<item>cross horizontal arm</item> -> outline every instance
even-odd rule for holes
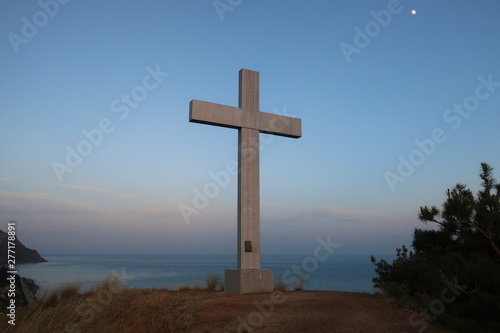
[[[250,112],[243,109],[219,104],[194,100],[190,101],[190,114],[189,121],[193,122],[237,129],[244,128],[256,129],[263,133],[295,138],[301,138],[301,119],[274,114],[261,112]]]
[[[248,127],[252,124],[248,124],[250,119],[245,111],[239,108],[219,104],[200,101],[196,100],[192,100],[190,103],[190,114],[189,121],[197,123],[213,125],[238,129],[244,127]],[[254,123],[252,127],[256,127]]]
[[[264,133],[293,138],[299,138],[302,136],[301,127],[301,119],[269,113],[259,112],[259,128],[260,132]]]

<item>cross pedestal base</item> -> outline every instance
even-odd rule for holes
[[[224,285],[225,291],[235,294],[257,293],[264,292],[272,292],[274,288],[273,277],[273,271],[269,269],[244,269],[240,270],[236,269],[225,269],[225,280]]]

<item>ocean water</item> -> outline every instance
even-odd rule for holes
[[[39,295],[48,289],[52,289],[64,284],[79,282],[83,284],[83,289],[87,290],[101,282],[105,276],[112,274],[121,274],[121,285],[131,288],[169,288],[174,289],[182,285],[191,284],[204,284],[208,274],[217,273],[223,277],[225,268],[236,268],[236,260],[235,255],[79,255],[49,255],[44,257],[50,262],[42,263],[17,265],[19,275],[35,280],[40,287]],[[261,269],[273,269],[275,282],[282,279],[291,283],[298,276],[302,276],[305,290],[328,290],[372,293],[376,291],[371,280],[376,276],[375,267],[370,261],[370,255],[333,255],[323,262],[319,262],[305,255],[261,255]]]

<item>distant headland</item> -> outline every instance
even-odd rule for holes
[[[16,265],[19,264],[31,263],[48,262],[38,252],[38,251],[33,249],[29,249],[16,238],[15,243],[15,255]],[[1,230],[0,231],[0,266],[7,265],[7,261],[8,255],[7,256],[8,246],[7,247],[8,240],[8,234]]]

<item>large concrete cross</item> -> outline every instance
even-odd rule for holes
[[[259,133],[265,133],[294,138],[301,138],[301,119],[261,112],[259,110],[259,72],[241,69],[239,73],[239,108],[195,100],[190,101],[190,122],[233,128],[238,130],[238,207],[237,211],[238,221],[237,264],[237,270],[225,270],[225,290],[234,293],[242,293],[272,291],[273,287],[272,270],[260,270],[260,195],[259,172]]]

